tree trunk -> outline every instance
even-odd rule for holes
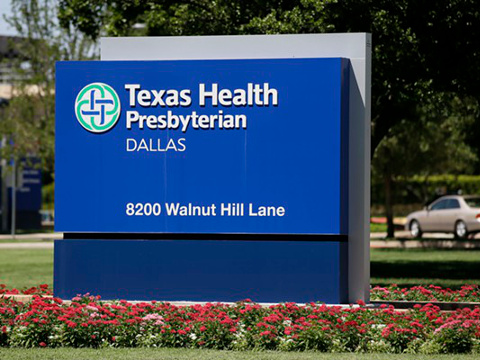
[[[391,176],[388,174],[384,177],[385,183],[385,206],[387,222],[387,238],[394,238],[394,229],[393,214],[392,191],[392,180]]]
[[[9,212],[8,205],[8,194],[6,182],[6,167],[3,161],[2,160],[2,165],[0,173],[0,177],[1,199],[1,210],[2,214],[1,219],[1,232],[7,233],[8,229],[8,216]]]

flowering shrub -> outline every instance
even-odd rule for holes
[[[25,295],[51,295],[53,294],[51,290],[49,289],[47,284],[42,284],[37,287],[32,287],[21,291],[17,289],[7,289],[5,284],[0,284],[0,295],[4,294],[11,295],[16,295],[20,294]]]
[[[474,345],[474,333],[477,328],[478,330],[478,321],[470,321],[452,320],[454,321],[447,322],[435,330],[433,336],[434,342],[438,344],[442,352],[447,353],[466,353],[470,351]]]
[[[87,294],[65,302],[56,298],[34,295],[31,301],[24,303],[7,298],[0,298],[0,347],[58,347],[62,346],[99,348],[104,347],[181,347],[235,350],[262,349],[290,351],[313,350],[325,352],[454,353],[480,353],[480,308],[458,310],[454,312],[442,312],[434,305],[417,306],[409,311],[396,311],[393,307],[367,308],[361,301],[358,306],[343,307],[312,303],[302,306],[291,303],[280,304],[264,307],[247,300],[232,305],[214,304],[179,306],[161,302],[150,302],[132,303],[125,301],[103,302],[98,298]]]
[[[380,287],[374,287],[371,291],[371,299],[375,300],[396,301],[394,300],[407,301],[448,302],[480,302],[480,289],[478,285],[468,285],[462,286],[460,290],[452,290],[448,288],[444,289],[440,286],[430,285],[428,287],[416,286],[409,288],[401,288],[396,285],[392,285],[386,288]]]

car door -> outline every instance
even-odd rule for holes
[[[447,199],[443,199],[436,202],[429,206],[427,213],[425,217],[421,223],[422,231],[444,231],[439,229],[441,226],[442,211],[444,211],[447,204]]]
[[[440,213],[439,211],[439,230],[449,232],[455,231],[454,230],[455,221],[458,219],[460,210],[460,204],[458,199],[453,198],[446,200],[445,210],[444,208]]]
[[[455,225],[455,221],[457,220],[460,209],[460,204],[458,200],[450,198],[444,200],[445,204],[441,204],[440,208],[433,214],[432,219],[432,231],[439,231],[452,232]]]

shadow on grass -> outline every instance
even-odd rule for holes
[[[371,261],[371,276],[382,278],[427,278],[466,279],[480,279],[480,263],[473,262],[451,261],[398,261],[394,262],[378,261]]]
[[[373,251],[371,263],[371,274],[372,278],[376,278],[376,283],[384,285],[395,279],[398,285],[410,285],[415,282],[418,284],[431,283],[438,283],[440,279],[444,284],[452,284],[456,288],[461,283],[465,283],[472,280],[478,283],[480,279],[480,251],[476,249],[467,250],[439,249],[432,250],[422,249],[409,249],[405,250],[393,249],[382,249]],[[464,282],[460,281],[464,279],[469,279]]]

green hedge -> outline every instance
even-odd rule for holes
[[[415,176],[411,178],[395,181],[393,188],[393,196],[395,204],[402,204],[425,203],[429,202],[441,195],[462,193],[463,194],[476,194],[480,195],[480,175],[435,175],[427,178],[419,176]],[[384,183],[372,180],[372,204],[383,204],[385,197]]]

